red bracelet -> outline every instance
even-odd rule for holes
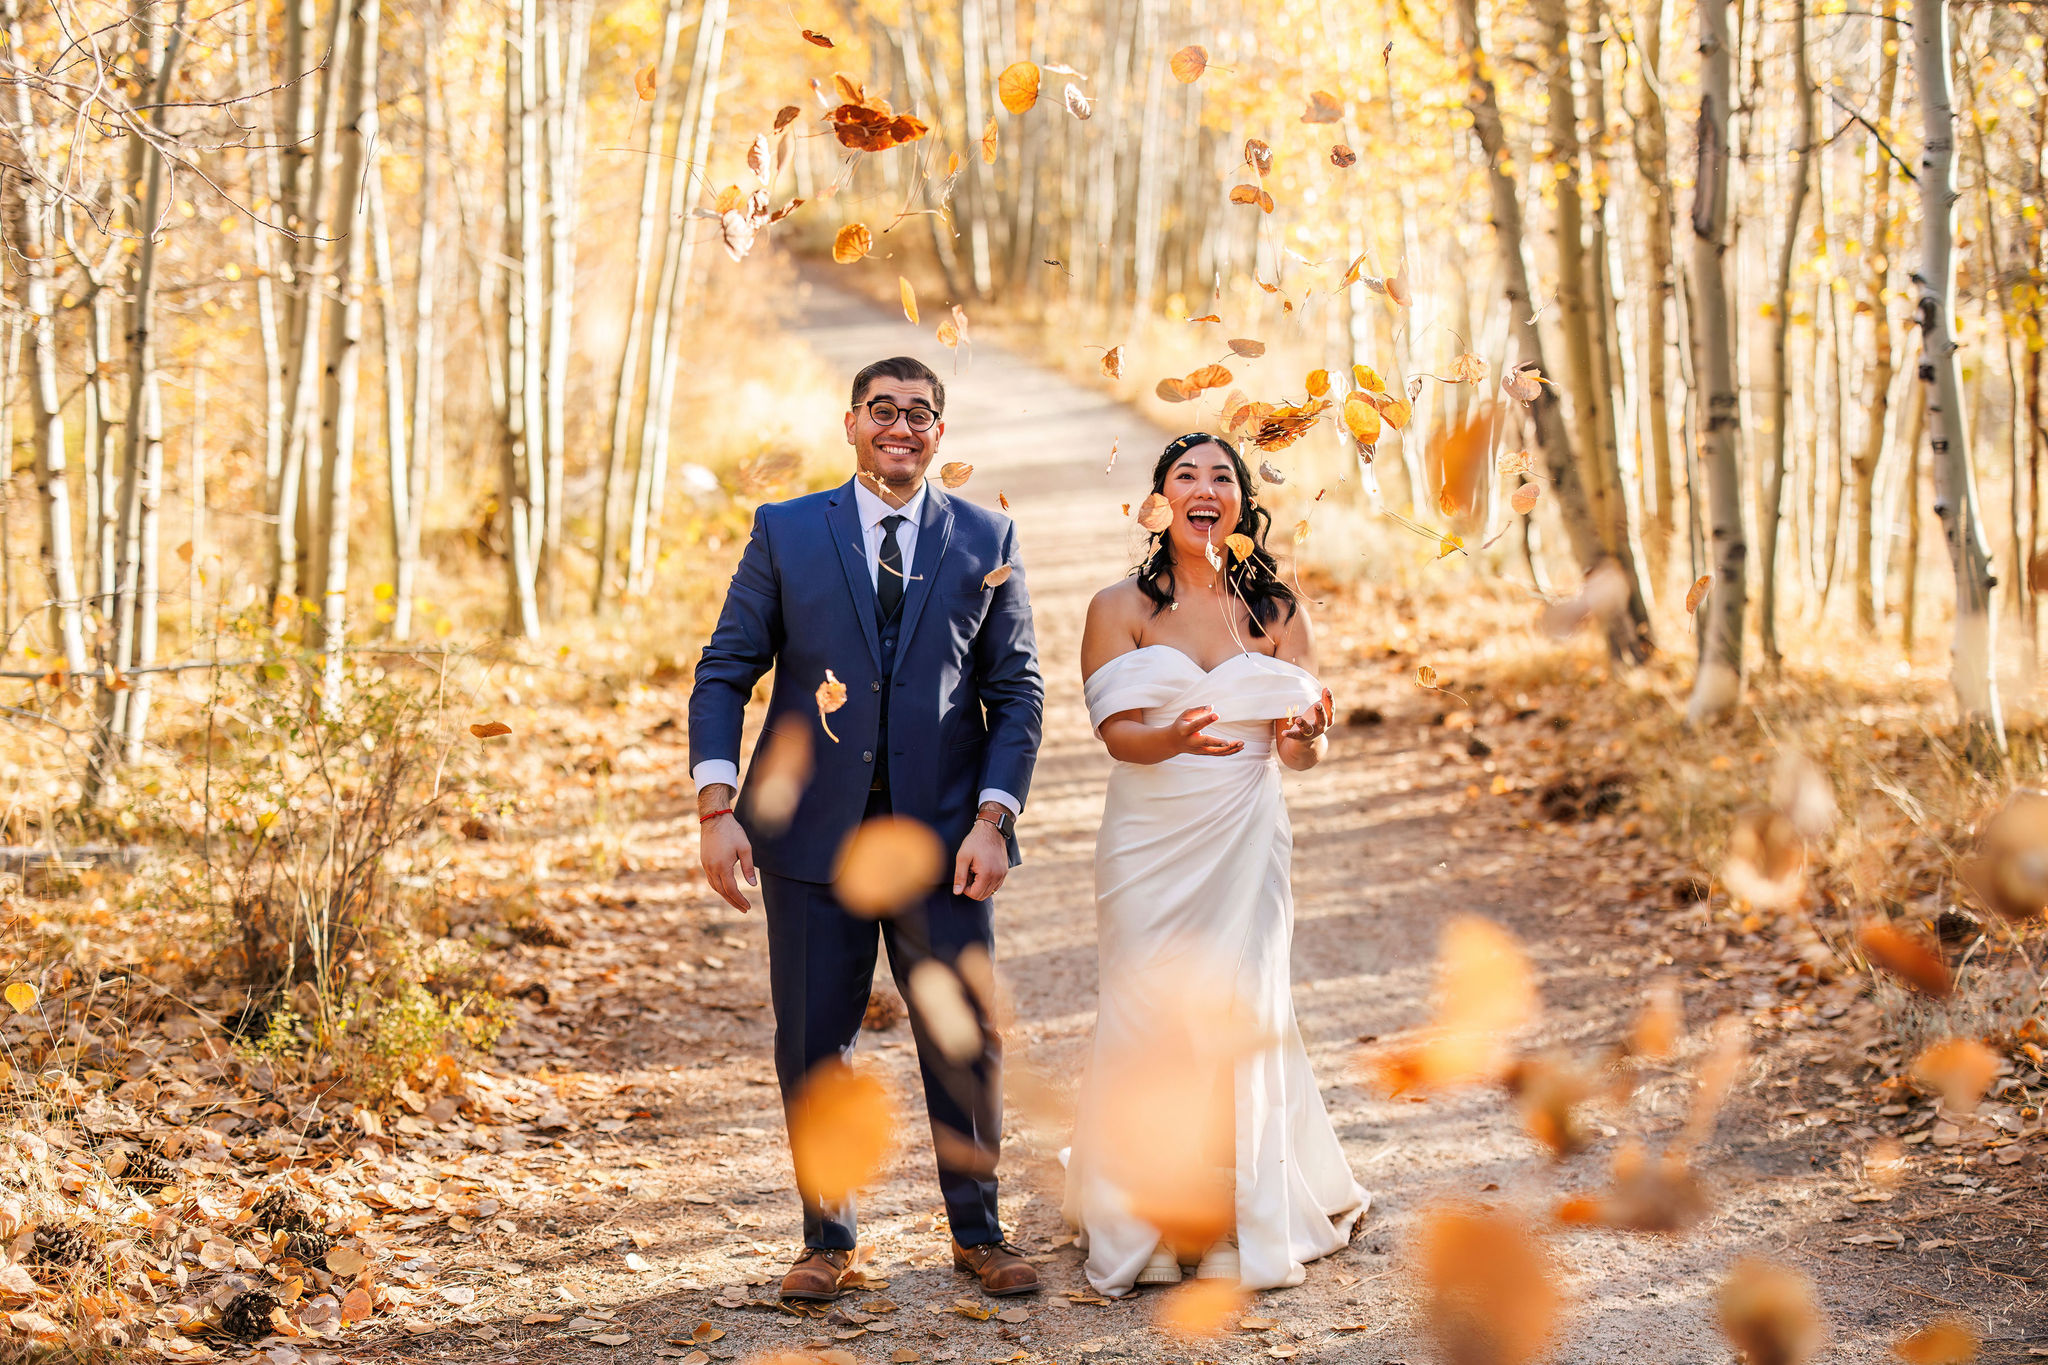
[[[705,814],[701,814],[699,818],[700,824],[708,823],[712,819],[727,815],[733,814],[733,808],[725,808]]]

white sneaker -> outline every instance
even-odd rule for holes
[[[1220,1240],[1211,1245],[1196,1268],[1195,1275],[1196,1279],[1221,1279],[1235,1282],[1241,1278],[1238,1250],[1232,1241]]]
[[[1182,1278],[1182,1269],[1173,1251],[1162,1242],[1155,1249],[1147,1263],[1137,1276],[1136,1283],[1142,1285],[1169,1285],[1178,1283]]]

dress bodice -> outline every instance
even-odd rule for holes
[[[1105,719],[1122,711],[1141,710],[1148,725],[1165,724],[1196,705],[1212,708],[1219,716],[1205,731],[1217,737],[1245,741],[1247,755],[1263,757],[1270,747],[1270,721],[1287,719],[1308,710],[1322,695],[1316,678],[1298,665],[1262,654],[1246,651],[1206,670],[1185,653],[1167,644],[1139,646],[1102,664],[1083,686],[1091,724],[1098,736]]]

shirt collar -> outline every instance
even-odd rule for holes
[[[860,478],[856,477],[854,481],[856,507],[864,532],[879,525],[884,518],[891,515],[903,515],[914,526],[920,524],[926,496],[926,484],[920,483],[918,490],[908,502],[901,507],[891,507]]]

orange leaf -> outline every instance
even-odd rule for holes
[[[1517,514],[1527,514],[1533,510],[1539,500],[1542,485],[1534,483],[1524,483],[1515,489],[1511,497],[1511,506]]]
[[[834,41],[829,37],[823,34],[815,32],[809,29],[802,29],[802,36],[804,40],[818,47],[829,49],[835,47]]]
[[[1357,154],[1347,145],[1340,143],[1332,146],[1329,153],[1329,158],[1334,166],[1340,169],[1348,168],[1357,162]]]
[[[918,323],[919,317],[915,292],[908,279],[899,275],[900,296],[904,314],[912,324]]]
[[[1387,392],[1385,383],[1376,370],[1370,366],[1362,364],[1353,364],[1352,369],[1353,382],[1357,388],[1376,394],[1383,394]]]
[[[1220,365],[1212,364],[1200,368],[1188,375],[1183,382],[1189,388],[1196,392],[1226,386],[1232,381],[1232,374]]]
[[[1305,388],[1311,398],[1323,398],[1330,390],[1330,379],[1327,369],[1317,369],[1308,374],[1305,381]]]
[[[847,700],[847,687],[835,677],[833,670],[827,669],[823,680],[815,691],[815,700],[821,723],[828,737],[838,742],[837,737],[831,730],[825,717],[843,707]]]
[[[1342,413],[1345,424],[1353,438],[1359,445],[1369,447],[1375,445],[1381,434],[1381,418],[1377,409],[1362,392],[1352,392],[1344,401]]]
[[[1935,998],[1946,998],[1953,989],[1953,979],[1949,969],[1930,944],[1920,936],[1883,921],[1874,921],[1856,930],[1856,942],[1872,964],[1896,977],[1912,989]]]
[[[836,895],[848,911],[868,919],[893,915],[921,899],[937,885],[944,870],[944,853],[936,834],[919,821],[906,816],[889,815],[862,821],[847,838],[838,853],[832,881]]]
[[[1042,77],[1037,65],[1029,61],[1020,61],[1005,68],[999,77],[999,98],[1005,109],[1012,114],[1023,114],[1034,106],[1039,96]]]
[[[1548,1354],[1563,1307],[1557,1268],[1537,1233],[1513,1211],[1454,1204],[1429,1211],[1423,1217],[1416,1254],[1424,1295],[1423,1321],[1445,1359],[1454,1362],[1486,1362],[1490,1365],[1528,1365]]]
[[[1424,468],[1433,503],[1442,515],[1456,519],[1472,519],[1486,503],[1490,479],[1489,449],[1493,410],[1490,404],[1481,404],[1458,427],[1436,433],[1425,451]]]
[[[1706,574],[1699,577],[1687,592],[1685,599],[1685,609],[1688,614],[1696,612],[1709,593],[1714,583],[1714,575]]]
[[[1966,1038],[1947,1038],[1929,1047],[1913,1060],[1911,1071],[1914,1077],[1939,1090],[1948,1109],[1961,1113],[1971,1113],[1998,1074],[1998,1056],[1981,1043]]]
[[[1225,543],[1237,560],[1241,562],[1250,558],[1256,547],[1252,538],[1240,532],[1233,532],[1225,538]]]
[[[1342,103],[1338,96],[1323,90],[1311,92],[1307,109],[1302,118],[1302,122],[1314,124],[1340,122],[1344,115]]]
[[[1240,338],[1229,340],[1226,344],[1233,353],[1246,358],[1259,358],[1266,352],[1266,345],[1261,341]]]
[[[1388,424],[1398,430],[1404,429],[1412,414],[1412,408],[1407,402],[1399,398],[1384,394],[1374,394],[1373,398],[1374,404]]]
[[[1215,1336],[1227,1330],[1249,1302],[1248,1296],[1235,1282],[1213,1278],[1194,1280],[1166,1295],[1153,1324],[1161,1331],[1183,1339]]]
[[[871,230],[862,223],[851,223],[839,229],[835,236],[832,253],[834,261],[842,265],[854,263],[867,256],[872,251],[873,237]]]
[[[1910,1365],[1970,1365],[1977,1357],[1980,1347],[1980,1338],[1973,1326],[1959,1319],[1940,1319],[1894,1343],[1892,1352]]]
[[[804,1078],[789,1107],[788,1130],[797,1183],[804,1192],[826,1203],[840,1202],[878,1173],[892,1146],[896,1120],[882,1083],[872,1076],[856,1073],[835,1057],[823,1062]]]
[[[1199,390],[1191,390],[1183,379],[1171,377],[1160,379],[1155,387],[1155,392],[1158,397],[1167,402],[1180,402],[1187,401],[1194,397]]]
[[[983,586],[990,588],[998,587],[1009,580],[1014,571],[1014,564],[1006,563],[996,567],[984,575]],[[999,499],[1007,508],[1007,501],[999,492]]]
[[[942,482],[948,489],[956,489],[964,485],[970,478],[975,467],[971,464],[957,461],[944,464],[940,472]]]
[[[1162,493],[1153,492],[1144,499],[1139,508],[1137,515],[1138,524],[1145,530],[1152,533],[1163,532],[1173,521],[1173,512],[1169,502]]]
[[[501,721],[470,724],[469,728],[472,735],[480,739],[487,739],[510,734],[513,728]]]
[[[657,74],[655,65],[651,64],[636,72],[634,82],[636,92],[641,100],[648,101],[653,99],[657,88]]]
[[[1204,73],[1208,64],[1208,55],[1205,48],[1199,45],[1189,45],[1174,53],[1170,59],[1169,68],[1177,80],[1184,84],[1194,83]]]
[[[999,137],[998,122],[992,114],[988,119],[980,141],[982,159],[987,164],[994,164],[998,157]]]
[[[1826,1334],[1810,1281],[1792,1269],[1756,1258],[1746,1258],[1738,1263],[1717,1294],[1721,1328],[1735,1348],[1738,1358],[1753,1365],[1803,1365],[1824,1345]]]
[[[1101,372],[1106,378],[1117,379],[1121,377],[1122,346],[1118,345],[1110,348],[1104,355],[1101,362]]]

